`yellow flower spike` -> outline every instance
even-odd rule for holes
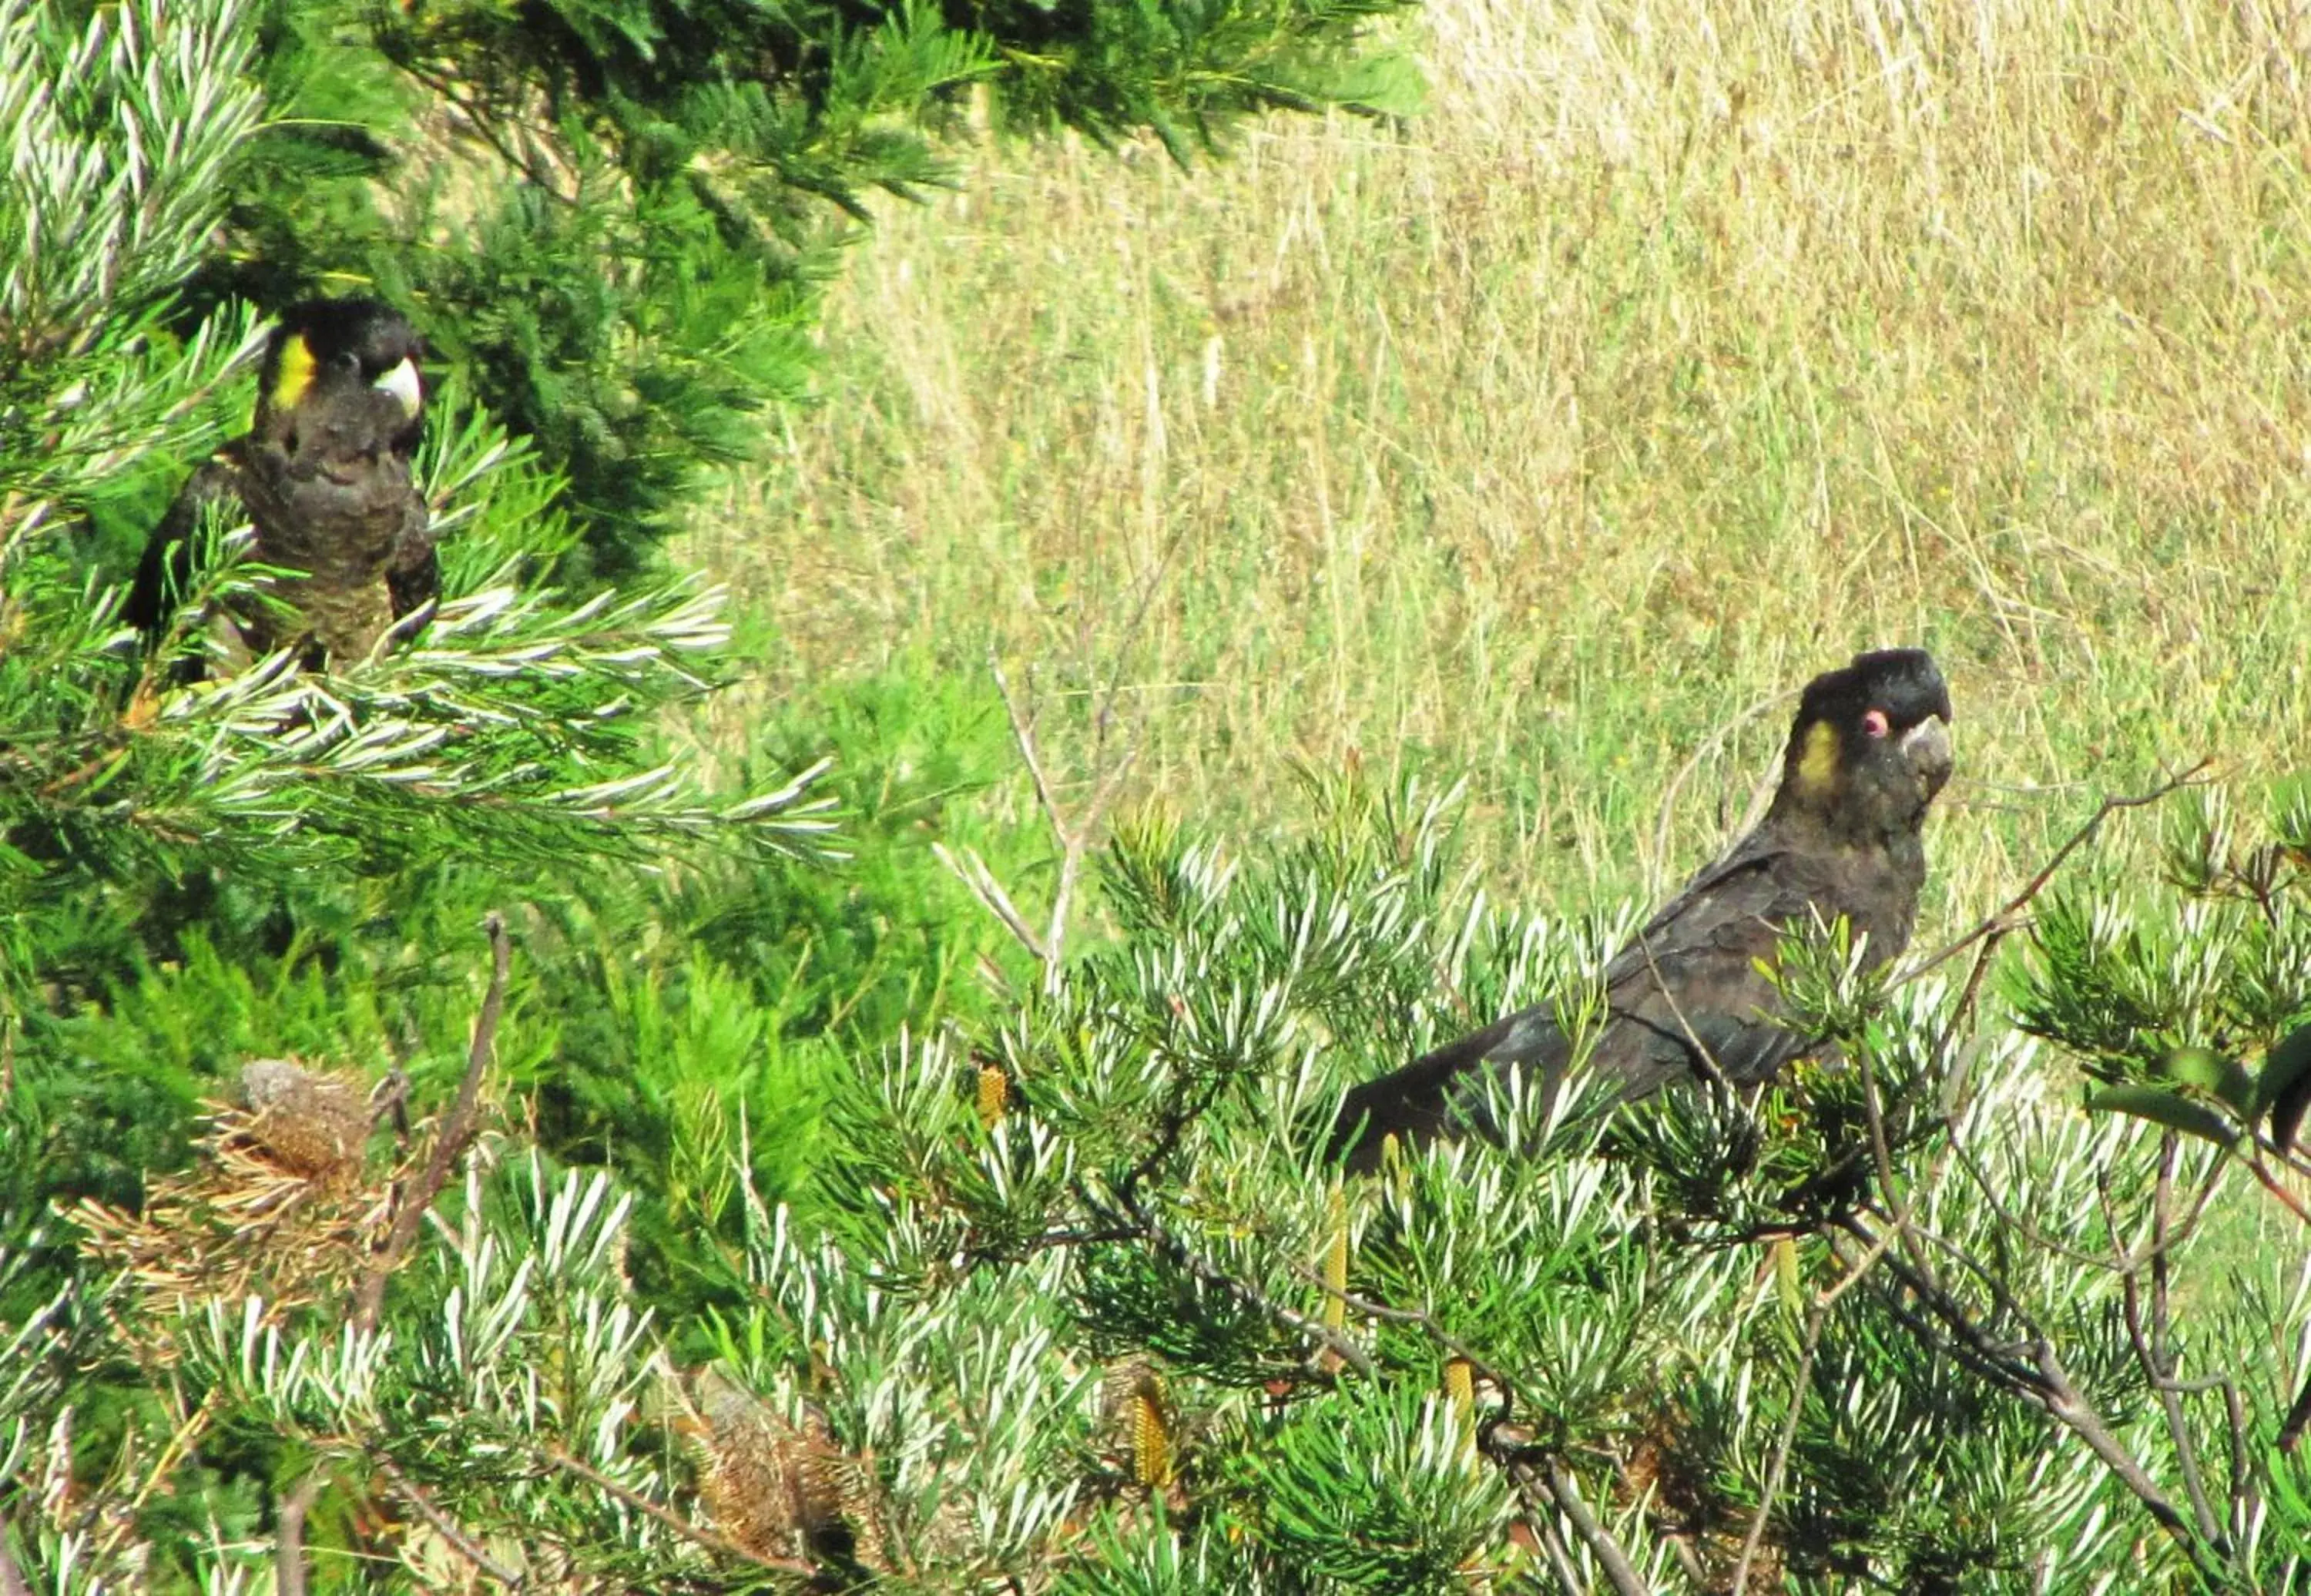
[[[981,1066],[977,1073],[976,1111],[982,1126],[990,1129],[1004,1114],[1007,1101],[1007,1077],[999,1066]]]
[[[1783,1236],[1772,1243],[1771,1254],[1775,1274],[1777,1294],[1785,1313],[1794,1318],[1801,1314],[1804,1295],[1800,1278],[1797,1252],[1792,1238]]]
[[[1473,1456],[1475,1443],[1473,1367],[1468,1359],[1454,1356],[1447,1358],[1443,1370],[1443,1389],[1461,1434],[1464,1457]]]
[[[1170,1435],[1162,1407],[1151,1385],[1145,1385],[1133,1394],[1130,1418],[1135,1478],[1141,1487],[1153,1490],[1170,1483]]]
[[[1323,1307],[1323,1322],[1336,1331],[1344,1328],[1346,1304],[1343,1295],[1348,1284],[1349,1235],[1345,1193],[1338,1178],[1333,1181],[1328,1197],[1328,1226],[1330,1237],[1323,1266],[1323,1279],[1329,1292]]]

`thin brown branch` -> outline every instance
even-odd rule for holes
[[[2219,1584],[2224,1568],[2171,1499],[2117,1438],[2062,1365],[2052,1338],[2025,1312],[1991,1271],[1948,1240],[1905,1220],[1901,1230],[1938,1246],[1984,1284],[2002,1312],[2014,1318],[2024,1336],[2011,1354],[1996,1344],[1964,1304],[1917,1269],[1909,1256],[1893,1255],[1885,1261],[1911,1300],[1946,1332],[1944,1342],[1966,1364],[2034,1403],[2079,1439],[2130,1492],[2202,1574]],[[1846,1227],[1858,1240],[1874,1240],[1857,1221],[1847,1219]],[[1888,1303],[1905,1322],[1914,1322],[1897,1303]]]
[[[281,1498],[276,1519],[275,1552],[275,1596],[307,1596],[307,1572],[304,1545],[304,1531],[307,1516],[321,1488],[325,1477],[323,1470],[317,1465],[289,1492]]]
[[[360,1332],[375,1331],[380,1320],[386,1285],[410,1247],[451,1170],[476,1133],[480,1078],[493,1053],[510,972],[510,948],[502,917],[493,911],[484,921],[493,949],[492,976],[476,1023],[465,1076],[427,1165],[415,1186],[405,1194],[393,1225],[356,1286],[351,1323]],[[281,1502],[276,1528],[276,1583],[278,1596],[305,1596],[307,1576],[303,1539],[305,1521],[327,1478],[326,1465],[318,1463]]]
[[[1024,939],[1042,961],[1044,991],[1056,992],[1061,968],[1068,909],[1088,831],[1068,822],[1044,767],[1034,737],[1034,714],[1016,696],[999,659],[990,647],[988,668],[1005,706],[1017,750],[1030,774],[1037,802],[1060,850],[1060,865],[1047,932],[1039,940],[1029,931]],[[1025,929],[1024,919],[1014,928],[1016,935]]]
[[[1051,954],[977,851],[966,849],[960,855],[949,850],[943,842],[932,844],[932,854],[972,893],[1040,964],[1049,965]]]
[[[2236,1382],[2227,1377],[2219,1377],[2218,1383],[2224,1398],[2231,1461],[2230,1500],[2232,1534],[2236,1542],[2245,1542],[2259,1515],[2261,1506],[2250,1460],[2246,1415],[2244,1401]]]
[[[1897,1217],[1897,1229],[1907,1236],[1906,1217],[1911,1204],[1900,1196],[1891,1149],[1891,1141],[1886,1127],[1881,1092],[1877,1080],[1871,1051],[1867,1045],[1854,1050],[1854,1061],[1860,1075],[1871,1150],[1879,1182],[1879,1190]]]
[[[2204,758],[2147,792],[2129,796],[2106,797],[2093,815],[2065,840],[2013,897],[1966,933],[1899,974],[1895,984],[1916,979],[1980,940],[1994,943],[2025,923],[2020,917],[2071,854],[2091,839],[2109,816],[2121,810],[2149,807],[2188,786],[2197,785],[2213,761]]]
[[[1039,806],[1063,850],[1070,844],[1071,834],[1042,763],[1034,737],[1034,717],[1017,699],[998,657],[990,648],[987,666],[1004,704],[1016,745],[1030,775]]]
[[[2311,1374],[2307,1374],[2305,1382],[2284,1417],[2277,1435],[2278,1449],[2283,1453],[2292,1454],[2307,1427],[2311,1429]]]
[[[1317,1342],[1366,1377],[1376,1377],[1380,1370],[1369,1354],[1348,1337],[1317,1320],[1273,1300],[1262,1291],[1217,1266],[1157,1227],[1150,1227],[1149,1243],[1170,1253],[1176,1262],[1208,1284],[1234,1292],[1281,1324]]]
[[[1441,1325],[1428,1310],[1393,1307],[1330,1286],[1317,1271],[1304,1264],[1295,1266],[1295,1272],[1328,1296],[1336,1299],[1353,1311],[1379,1321],[1414,1325],[1421,1329],[1447,1351],[1469,1364],[1473,1376],[1499,1387],[1504,1392],[1513,1391],[1510,1382],[1491,1363]]]
[[[1528,1504],[1522,1519],[1531,1530],[1561,1589],[1571,1596],[1583,1596],[1586,1587],[1547,1510],[1551,1504],[1542,1491],[1525,1492],[1522,1482],[1518,1482]]]
[[[144,1470],[144,1478],[125,1510],[110,1516],[111,1527],[100,1553],[99,1562],[114,1553],[140,1522],[143,1510],[153,1495],[169,1484],[178,1461],[205,1435],[223,1404],[223,1393],[220,1388],[212,1388],[198,1405],[187,1411],[149,1467]],[[170,1380],[171,1396],[180,1404],[184,1399],[174,1379]]]
[[[414,1242],[425,1218],[457,1164],[478,1133],[478,1105],[483,1073],[493,1056],[510,973],[510,946],[502,915],[493,911],[485,917],[484,929],[492,946],[492,974],[475,1027],[467,1068],[456,1098],[444,1119],[432,1152],[415,1185],[407,1192],[387,1235],[357,1287],[353,1323],[362,1332],[375,1330],[379,1321],[388,1281]]]
[[[2108,1267],[2112,1260],[2071,1246],[2044,1233],[2034,1223],[2008,1206],[1986,1170],[1982,1166],[1954,1124],[1947,1143],[1973,1185],[1975,1191],[2005,1229],[2028,1242],[2033,1246],[2085,1268],[2098,1269]],[[2115,1237],[2118,1226],[2106,1217],[2106,1225]]]
[[[2212,1510],[2168,1351],[2168,1232],[2176,1165],[2179,1154],[2179,1134],[2170,1129],[2163,1132],[2151,1208],[2151,1237],[2146,1261],[2151,1279],[2147,1324],[2141,1267],[2122,1272],[2122,1315],[2132,1351],[2148,1385],[2158,1394],[2168,1436],[2200,1534],[2218,1553],[2228,1554],[2227,1538]]]
[[[1275,1321],[1314,1341],[1369,1378],[1377,1375],[1378,1367],[1365,1350],[1334,1328],[1278,1302],[1254,1286],[1201,1256],[1167,1229],[1146,1207],[1135,1192],[1119,1192],[1114,1204],[1100,1202],[1079,1181],[1073,1186],[1078,1200],[1090,1211],[1108,1221],[1110,1229],[1125,1233],[1111,1239],[1142,1241],[1203,1281],[1232,1294],[1262,1312]]]
[[[1653,875],[1658,878],[1668,852],[1677,796],[1691,775],[1736,733],[1761,715],[1799,696],[1796,689],[1789,689],[1755,702],[1715,726],[1699,743],[1666,784],[1657,812],[1652,864]],[[1733,835],[1745,836],[1763,811],[1754,794],[1748,813]],[[1768,791],[1778,779],[1780,765],[1778,757],[1759,781],[1758,788]],[[1650,884],[1658,889],[1662,884],[1657,878]]]
[[[1735,1090],[1687,1018],[1655,959],[1648,938],[1641,931],[1635,944],[1644,955],[1647,969],[1660,995],[1666,1002],[1684,1035],[1695,1062],[1705,1079],[1731,1101]]]
[[[2307,1210],[2303,1202],[2272,1173],[2258,1149],[2255,1155],[2246,1161],[2247,1166],[2257,1181],[2295,1215],[2298,1219],[2311,1225],[2311,1210]]]
[[[1138,755],[1137,746],[1127,747],[1120,762],[1100,780],[1082,814],[1070,824],[1071,842],[1062,857],[1058,882],[1054,892],[1047,945],[1053,952],[1046,965],[1046,989],[1056,991],[1060,965],[1057,955],[1062,947],[1073,899],[1090,839]]]
[[[414,1481],[409,1479],[388,1458],[371,1453],[371,1461],[397,1496],[422,1516],[457,1553],[479,1570],[503,1583],[519,1589],[525,1583],[523,1574],[495,1561]]]
[[[1753,1565],[1763,1541],[1800,1427],[1816,1357],[1828,1313],[1827,1304],[1818,1301],[1808,1313],[1801,1351],[1793,1378],[1791,1403],[1762,1482],[1758,1503],[1746,1535],[1732,1575],[1730,1596],[1746,1596]]]
[[[756,1552],[686,1521],[680,1516],[556,1447],[548,1446],[540,1452],[545,1461],[597,1487],[624,1504],[648,1516],[689,1541],[728,1557],[779,1572],[811,1575],[819,1572],[815,1565],[800,1559],[776,1557]]]
[[[1540,1546],[1561,1590],[1568,1596],[1589,1596],[1591,1588],[1574,1563],[1553,1519],[1560,1507],[1552,1493],[1530,1462],[1512,1457],[1504,1462],[1505,1470],[1523,1504],[1522,1521],[1530,1528]]]

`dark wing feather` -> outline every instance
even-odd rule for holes
[[[1702,875],[1643,928],[1604,972],[1609,1011],[1588,1064],[1593,1078],[1610,1080],[1625,1102],[1648,1095],[1674,1081],[1705,1077],[1711,1067],[1737,1085],[1769,1080],[1797,1051],[1801,1040],[1765,1016],[1775,996],[1756,962],[1771,955],[1785,926],[1802,922],[1832,885],[1823,868],[1761,832]],[[1554,1092],[1570,1066],[1572,1048],[1548,1006],[1534,1006],[1425,1055],[1404,1068],[1352,1089],[1335,1124],[1331,1147],[1356,1170],[1374,1167],[1385,1136],[1417,1142],[1467,1128],[1495,1134],[1486,1104],[1488,1085],[1511,1068],[1522,1068],[1534,1090]]]
[[[1834,882],[1819,860],[1767,843],[1748,847],[1712,870],[1644,928],[1607,969],[1609,1019],[1594,1055],[1594,1068],[1616,1079],[1625,1101],[1643,1097],[1678,1079],[1706,1078],[1712,1068],[1737,1086],[1769,1080],[1796,1051],[1797,1038],[1766,1016],[1776,996],[1757,962],[1771,959],[1784,931],[1810,921],[1816,906],[1835,901]]]
[[[397,621],[440,597],[440,568],[424,493],[413,483],[409,486],[401,525],[386,571],[393,615]]]
[[[245,517],[239,466],[230,455],[222,453],[206,461],[191,475],[147,542],[123,617],[153,640],[163,635],[194,576],[194,538],[211,506],[222,506],[231,520]]]
[[[1349,1168],[1366,1172],[1376,1165],[1384,1138],[1392,1135],[1408,1143],[1424,1142],[1448,1133],[1453,1127],[1456,1099],[1466,1077],[1489,1061],[1512,1062],[1502,1055],[1513,1033],[1521,1026],[1530,1026],[1537,1016],[1549,1035],[1564,1042],[1545,1009],[1530,1008],[1506,1017],[1487,1028],[1443,1046],[1388,1075],[1361,1083],[1349,1091],[1333,1127],[1330,1156],[1347,1158]]]

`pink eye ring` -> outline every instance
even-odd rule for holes
[[[1890,723],[1888,715],[1881,710],[1873,708],[1867,711],[1862,719],[1862,727],[1866,736],[1873,739],[1882,739],[1889,734]]]

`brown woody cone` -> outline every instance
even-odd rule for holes
[[[876,1556],[872,1527],[870,1472],[864,1462],[833,1445],[822,1417],[807,1411],[799,1426],[790,1423],[754,1394],[710,1369],[695,1380],[702,1421],[697,1440],[704,1457],[701,1492],[711,1517],[728,1539],[761,1556],[833,1556],[852,1548],[869,1562]]]
[[[289,1059],[249,1060],[241,1069],[240,1088],[250,1112],[249,1135],[271,1159],[291,1173],[323,1177],[344,1172],[362,1163],[371,1123],[367,1097],[359,1088],[342,1079],[312,1071]]]

